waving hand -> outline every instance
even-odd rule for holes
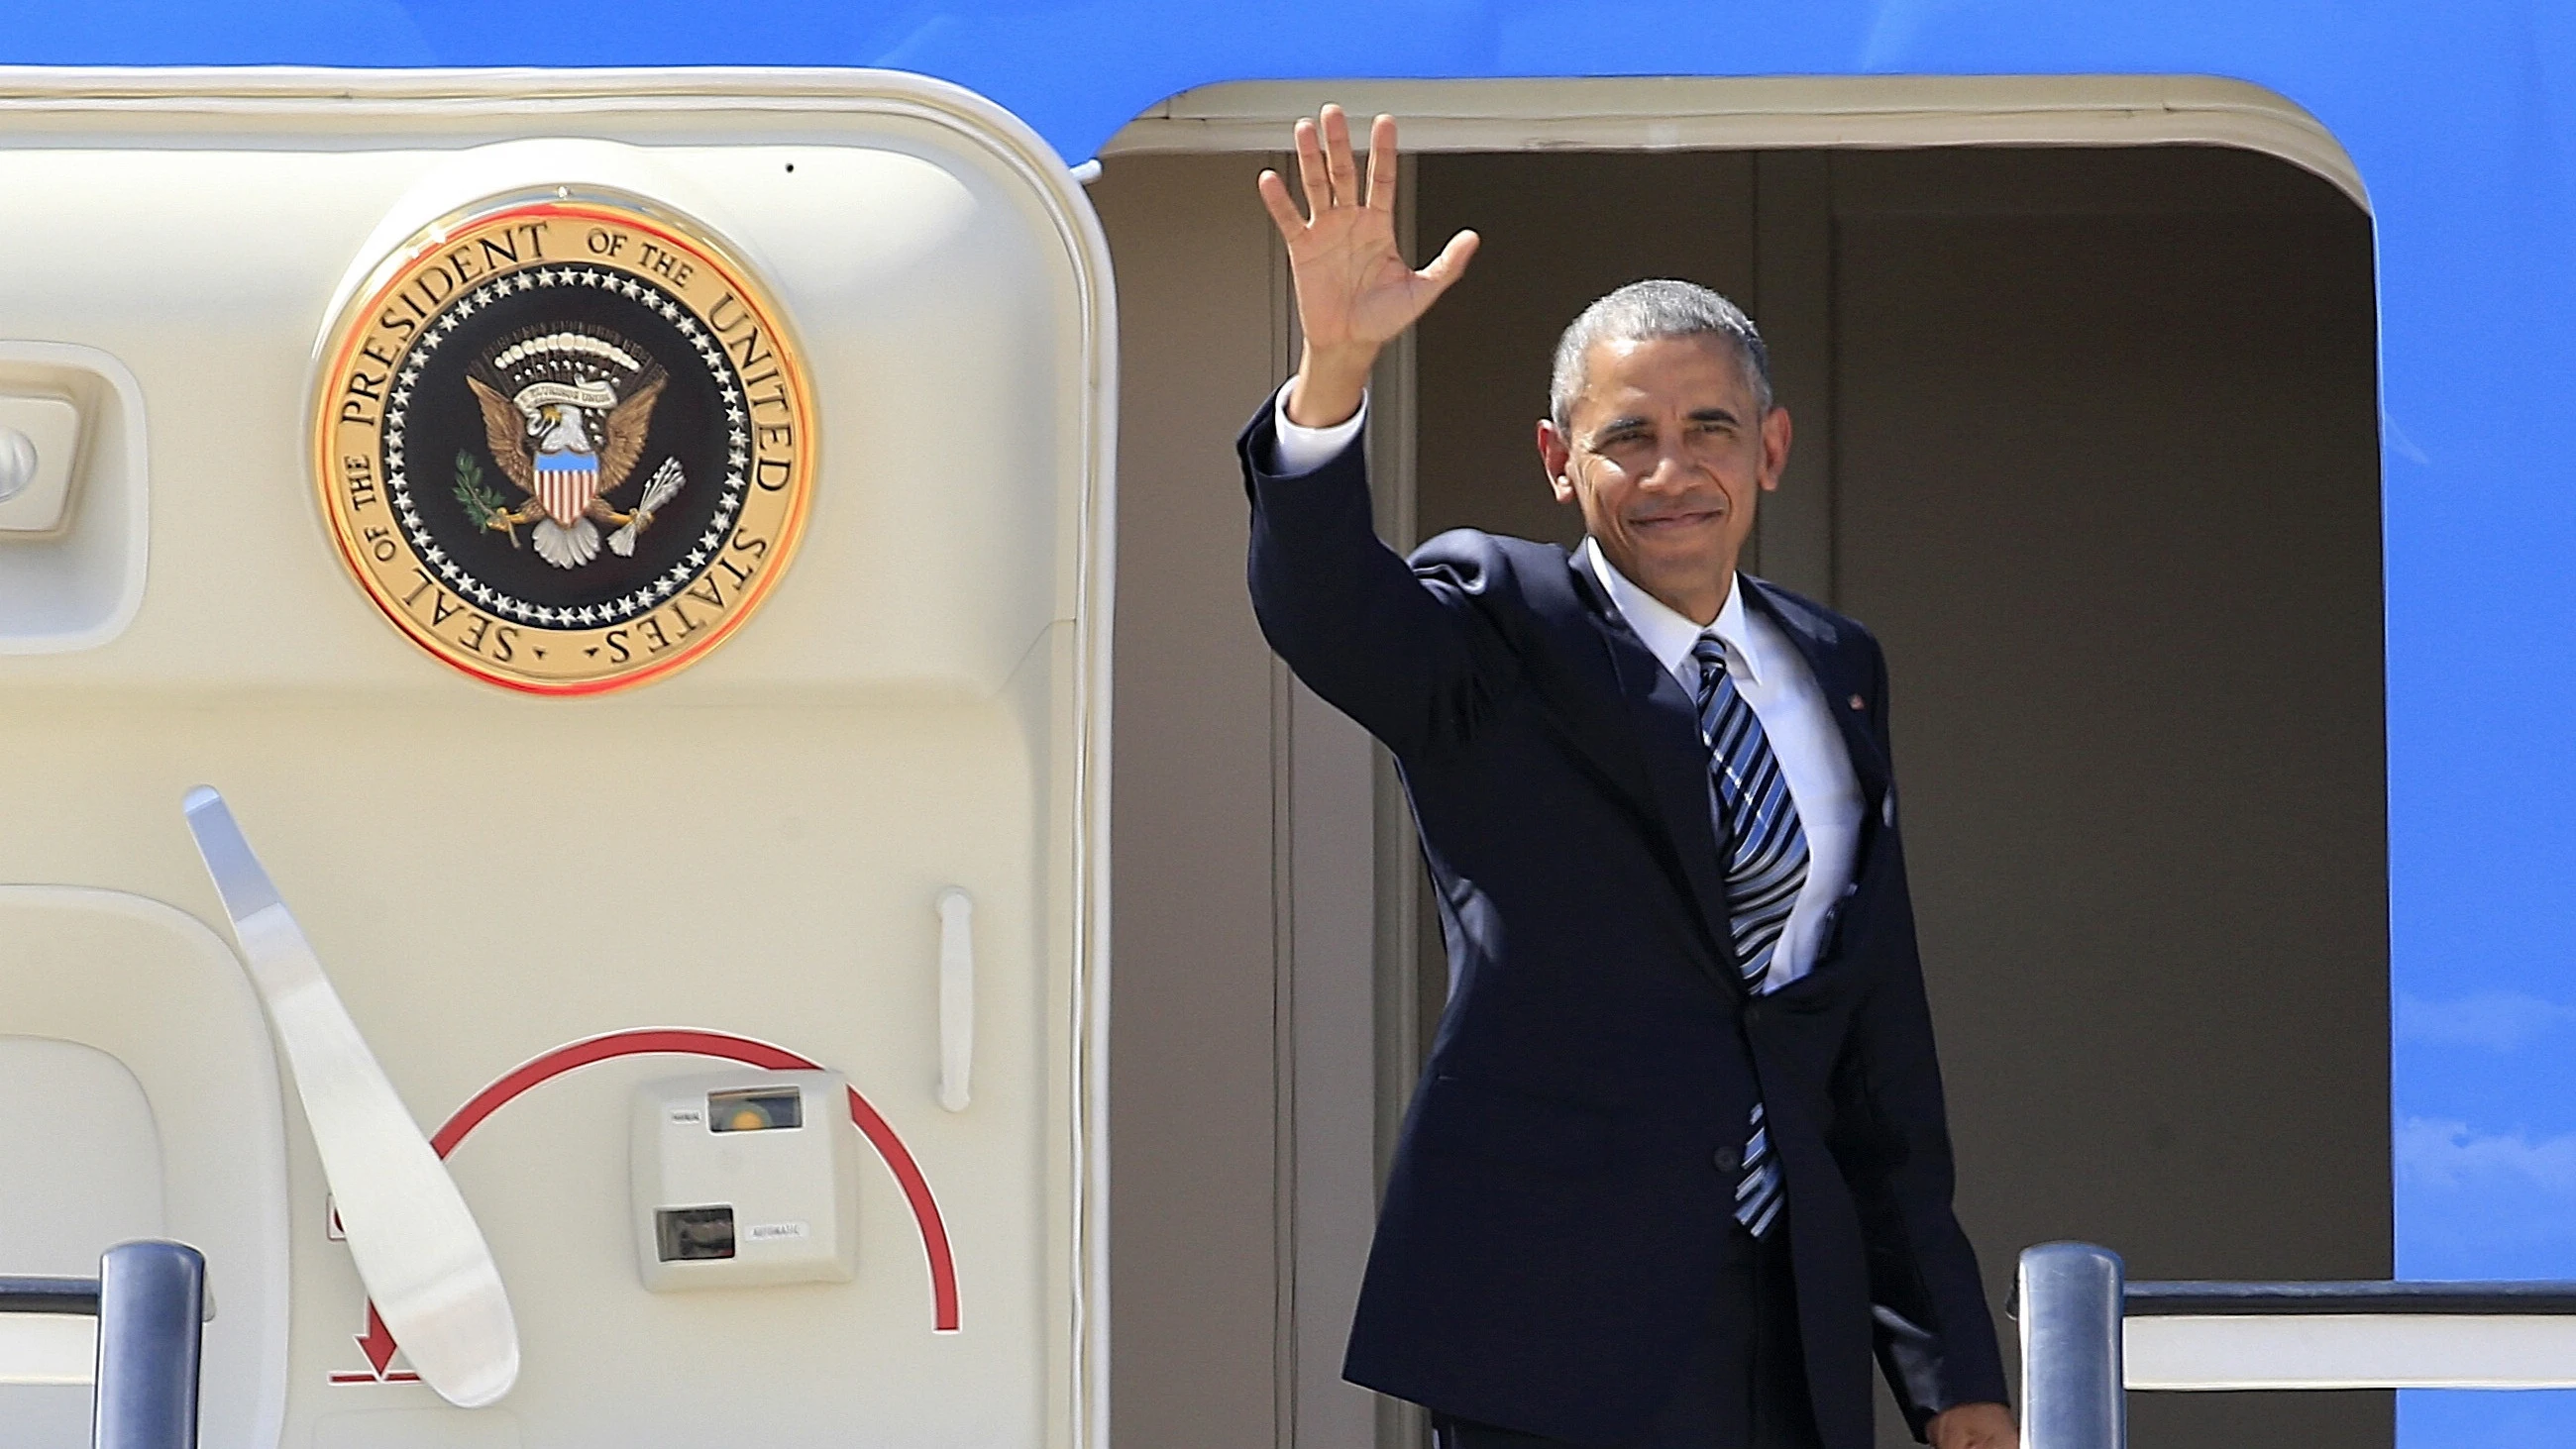
[[[1302,216],[1278,173],[1264,170],[1258,181],[1260,194],[1288,249],[1304,342],[1299,371],[1286,403],[1291,420],[1305,426],[1330,426],[1356,412],[1377,352],[1411,325],[1462,275],[1479,241],[1474,231],[1462,231],[1420,272],[1409,267],[1397,246],[1394,217],[1397,176],[1396,124],[1391,116],[1376,116],[1371,130],[1368,172],[1364,194],[1344,112],[1337,106],[1326,105],[1317,121],[1300,119],[1294,129],[1299,175],[1308,207]]]

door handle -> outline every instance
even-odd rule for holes
[[[972,933],[973,899],[963,888],[951,886],[939,892],[934,904],[940,919],[938,1000],[940,1073],[937,1100],[946,1111],[961,1112],[969,1105],[974,1042],[974,967]]]

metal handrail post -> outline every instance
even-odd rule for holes
[[[2023,1434],[2027,1449],[2126,1449],[2125,1385],[2122,1346],[2124,1307],[2124,1266],[2118,1254],[2096,1245],[2064,1242],[2036,1246],[2022,1253],[2019,1264],[2019,1331],[2023,1369]]]
[[[204,1292],[204,1259],[195,1249],[173,1242],[146,1240],[117,1244],[103,1256],[99,1283],[98,1350],[94,1407],[93,1449],[197,1449],[199,1390]]]

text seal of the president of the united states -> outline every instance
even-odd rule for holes
[[[422,232],[382,265],[335,324],[315,420],[317,482],[341,552],[377,607],[414,642],[454,667],[493,683],[543,694],[588,694],[654,679],[698,659],[748,618],[786,565],[804,518],[815,465],[814,411],[801,359],[770,296],[707,230],[639,199],[561,190],[474,206]]]

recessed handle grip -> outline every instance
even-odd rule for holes
[[[934,902],[940,921],[939,968],[939,1020],[940,1076],[937,1100],[946,1111],[960,1112],[969,1105],[974,1042],[974,965],[972,931],[973,902],[964,889],[952,886],[941,891]]]

